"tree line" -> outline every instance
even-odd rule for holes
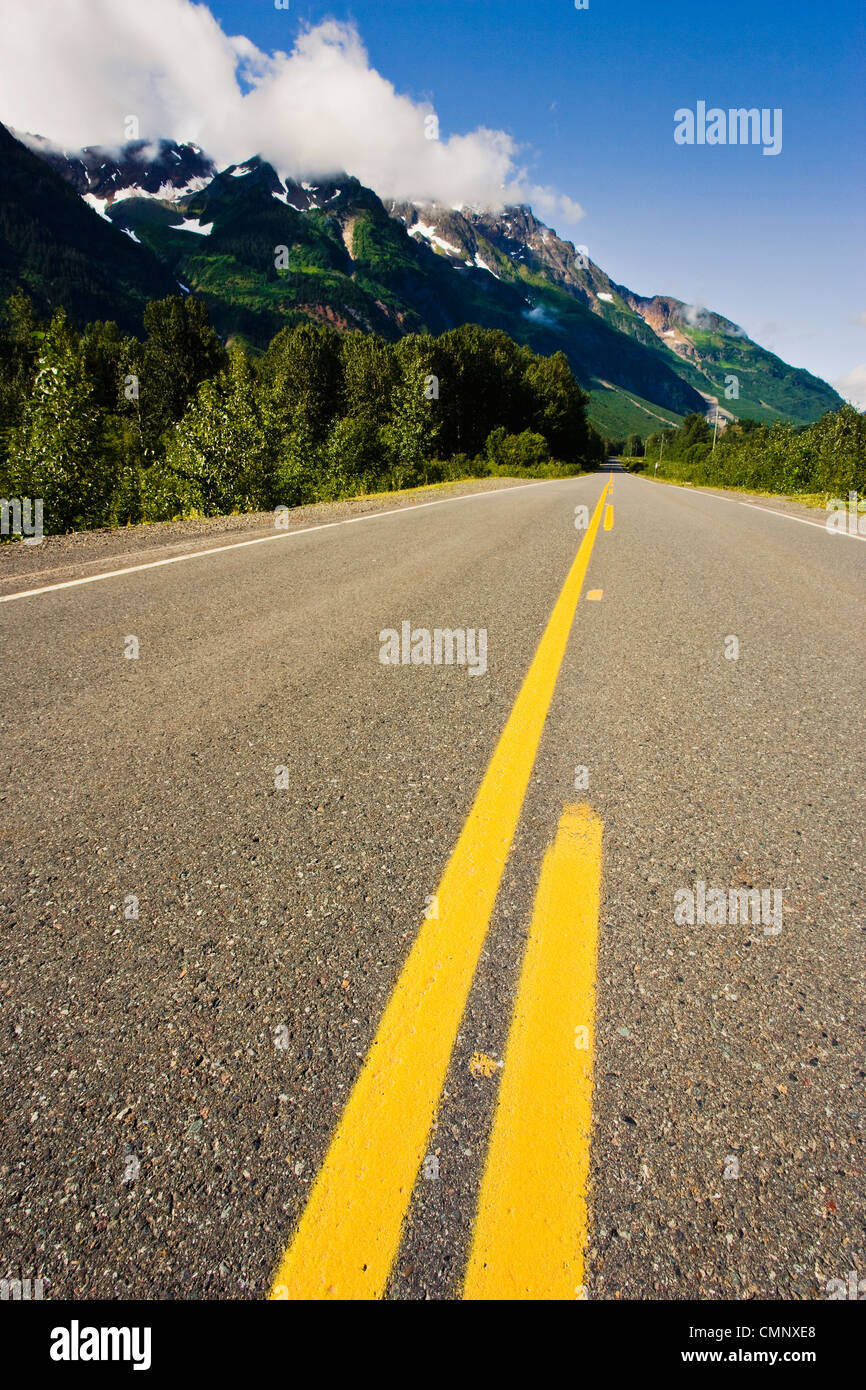
[[[663,477],[695,484],[779,492],[844,496],[850,490],[866,495],[866,416],[848,403],[810,425],[797,426],[779,421],[769,425],[746,419],[731,422],[718,433],[713,448],[713,428],[701,414],[691,414],[675,429],[666,429],[650,435],[640,453],[629,440],[630,467]]]
[[[344,335],[309,322],[279,332],[262,355],[220,342],[200,299],[174,296],[151,302],[145,310],[143,340],[122,333],[114,322],[94,322],[78,333],[61,308],[45,322],[21,292],[8,299],[0,321],[0,497],[43,498],[45,532],[289,506],[472,476],[567,476],[596,466],[606,457],[605,442],[586,420],[587,401],[562,352],[543,358],[501,332],[467,324],[439,336],[409,335],[393,343],[372,335]]]

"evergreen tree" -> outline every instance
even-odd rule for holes
[[[244,351],[236,347],[229,353],[229,366],[214,379],[202,383],[194,400],[168,440],[166,451],[166,465],[188,483],[205,514],[262,509],[271,505],[274,488],[274,442],[257,396],[252,372]]]
[[[324,453],[325,473],[332,496],[353,495],[375,489],[377,480],[383,471],[383,452],[380,434],[373,420],[366,416],[349,415],[336,421],[328,437]]]
[[[392,484],[396,489],[424,480],[425,466],[433,454],[439,426],[434,410],[435,401],[429,394],[429,363],[416,356],[406,353],[401,364],[401,379],[395,393],[391,419],[380,433],[386,452]]]
[[[533,398],[529,423],[532,429],[545,437],[555,458],[569,462],[581,460],[586,457],[589,441],[586,413],[589,398],[581,389],[572,373],[566,357],[561,351],[549,357],[532,356],[526,364],[525,379]]]
[[[226,367],[227,355],[210,323],[204,305],[194,297],[172,296],[150,303],[145,310],[144,321],[148,336],[141,357],[139,380],[141,419],[144,448],[148,457],[155,456],[162,434],[174,423],[180,420],[199,386]]]
[[[276,472],[274,505],[297,506],[316,500],[319,496],[319,481],[326,466],[322,447],[311,428],[307,412],[299,406],[287,431],[282,431]]]
[[[526,381],[526,367],[533,357],[529,349],[521,348],[500,330],[486,330],[469,323],[443,334],[435,343],[436,360],[441,364],[436,374],[441,377],[441,448],[445,455],[461,452],[479,454],[491,430],[501,425],[509,433],[518,433],[531,424],[532,397]],[[398,352],[404,351],[412,339],[403,339],[397,345]]]
[[[393,347],[382,339],[372,335],[352,334],[344,337],[340,342],[343,377],[343,405],[347,416],[370,421],[378,427],[387,423],[391,412],[393,396],[400,382],[399,362]]]
[[[638,458],[643,456],[644,448],[641,438],[638,434],[633,433],[628,436],[625,447],[625,456],[632,458]]]
[[[88,375],[94,384],[96,405],[110,411],[116,411],[123,399],[123,376],[121,368],[131,351],[139,348],[137,341],[122,335],[115,322],[108,321],[89,324],[82,333],[82,343]]]
[[[270,384],[274,410],[287,425],[303,415],[307,429],[317,445],[323,443],[334,420],[343,413],[343,378],[339,337],[333,330],[304,323],[293,330],[283,329],[272,341],[262,364],[262,378]]]
[[[6,302],[0,322],[0,494],[14,493],[15,489],[6,487],[7,448],[9,431],[20,423],[26,400],[31,388],[40,346],[45,337],[44,328],[37,319],[30,299],[21,292],[15,292]]]
[[[43,529],[54,532],[103,524],[110,519],[112,499],[117,482],[116,462],[105,451],[101,419],[94,403],[95,389],[86,372],[84,352],[62,309],[57,311],[40,346],[32,389],[24,407],[20,424],[11,431],[9,442],[9,479],[14,496],[44,499]]]

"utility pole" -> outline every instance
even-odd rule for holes
[[[719,419],[718,409],[717,407],[714,417],[714,428],[712,452],[714,453],[715,449]]]
[[[658,468],[660,463],[662,459],[662,455],[664,442],[664,435],[662,434],[660,441],[660,446],[659,457],[655,465],[654,473],[657,474]]]

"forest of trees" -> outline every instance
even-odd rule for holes
[[[29,300],[19,292],[8,299],[0,323],[0,498],[43,498],[45,532],[273,508],[472,476],[564,476],[595,467],[606,457],[605,442],[586,421],[587,400],[562,353],[541,358],[500,331],[466,325],[438,336],[410,335],[392,344],[374,336],[344,335],[309,323],[281,331],[259,357],[221,343],[199,299],[171,297],[148,304],[143,341],[125,335],[111,322],[92,323],[79,333],[59,309],[49,322],[39,321]]]
[[[866,495],[866,416],[850,405],[845,405],[805,427],[778,422],[768,425],[745,419],[730,423],[719,432],[713,450],[713,428],[700,413],[687,416],[678,428],[662,430],[648,437],[640,456],[632,455],[632,467],[665,478],[701,485],[844,497],[850,489]]]

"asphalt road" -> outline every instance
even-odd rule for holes
[[[822,517],[788,506],[789,516],[616,473],[608,512],[596,510],[607,475],[499,490],[338,525],[359,509],[318,510],[299,533],[165,531],[70,541],[0,558],[0,597],[212,549],[214,553],[0,602],[2,749],[0,936],[0,1277],[45,1278],[47,1298],[265,1298],[296,1228],[407,964],[578,550],[589,562],[514,836],[492,826],[509,855],[452,1027],[405,1029],[425,1086],[435,1084],[435,1119],[421,1167],[399,1199],[406,1217],[383,1292],[390,1299],[460,1298],[539,872],[566,806],[585,802],[602,824],[601,910],[584,928],[597,938],[587,1233],[575,1255],[589,1299],[825,1298],[829,1279],[866,1276],[864,1147],[864,615],[866,545],[800,521]],[[486,673],[455,665],[382,665],[380,632],[424,628],[486,630]],[[783,891],[782,925],[676,921],[676,893],[697,885]],[[542,1096],[568,1082],[570,1059],[533,1057],[539,1104],[525,1098],[515,1123],[546,1153]],[[597,518],[593,537],[574,527],[578,505]],[[562,1144],[572,1143],[573,1115],[562,1113]],[[407,1134],[419,1094],[406,1089]]]

